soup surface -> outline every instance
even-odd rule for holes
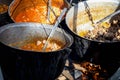
[[[91,24],[91,20],[92,18],[93,22],[95,22],[107,16],[115,11],[115,8],[117,8],[117,4],[116,6],[115,3],[110,3],[112,2],[108,3],[93,3],[95,4],[91,7],[89,7],[88,11],[86,8],[82,10],[81,8],[79,12],[78,10],[78,14],[74,15],[72,15],[71,19],[67,20],[69,21],[69,25],[71,30],[73,29],[74,25],[76,25],[77,29],[78,32],[80,28],[79,29],[79,25],[80,27],[85,25],[83,24]],[[74,17],[76,20],[76,22],[73,21]]]
[[[13,18],[15,22],[38,22],[48,24],[53,24],[57,21],[56,20],[60,15],[64,7],[67,7],[67,5],[64,0],[51,0],[51,6],[48,6],[48,1],[50,0],[35,0],[34,2],[27,0],[29,1],[22,0],[21,4],[15,8],[15,10],[11,13],[11,17]],[[28,3],[30,4],[25,4]]]
[[[43,50],[43,48],[46,42],[46,39],[31,39],[33,40],[24,41],[11,44],[9,45],[13,47],[17,47],[19,48],[19,49],[31,51],[37,51],[42,52]],[[48,41],[48,42],[45,52],[47,52],[59,50],[63,48],[64,46],[64,45],[61,41],[57,40],[52,40]],[[17,45],[18,46],[16,46],[16,45]]]

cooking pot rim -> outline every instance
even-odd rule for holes
[[[69,28],[70,26],[69,27],[67,18],[69,14],[70,14],[72,13],[68,13],[73,9],[75,9],[73,8],[77,6],[79,8],[81,4],[83,4],[85,2],[89,3],[100,2],[113,2],[117,4],[120,4],[120,2],[117,0],[88,0],[86,1],[82,1],[77,4],[76,4],[69,9],[67,13],[65,19],[65,23],[66,21],[67,26],[71,33],[73,33],[73,35],[77,36],[77,37],[91,42],[104,43],[116,43],[120,42],[120,41],[104,41],[92,40],[79,36],[78,34]]]
[[[43,25],[41,26],[45,26],[46,29],[52,29],[52,27],[53,25],[45,24],[30,22],[21,22],[19,23],[9,23],[11,24],[4,25],[1,27],[0,28],[0,33],[1,33],[5,30],[10,28],[19,27],[24,27],[28,25],[29,27],[33,27],[33,24],[35,27],[39,27],[44,28],[40,26]],[[61,51],[65,49],[69,49],[71,45],[72,45],[74,40],[72,36],[72,34],[71,36],[68,32],[61,28],[57,27],[56,31],[60,32],[64,34],[70,38],[68,38],[69,40],[69,44],[65,44],[67,45],[65,47],[61,49],[56,51],[51,51],[53,52],[57,52]],[[23,50],[21,51],[32,52],[37,52],[35,53],[39,52],[38,53],[41,51],[35,51],[27,50]],[[5,45],[6,46],[11,47],[1,42],[0,43],[1,43]],[[50,52],[40,52],[43,53],[52,53]],[[11,48],[13,48],[12,46]],[[16,47],[15,49],[17,49]],[[18,50],[20,50],[19,48]],[[47,26],[48,25],[50,26]]]

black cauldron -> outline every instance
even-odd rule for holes
[[[0,57],[0,64],[2,71],[4,79],[5,80],[55,80],[62,72],[62,71],[64,68],[66,60],[71,51],[72,50],[68,48],[72,45],[73,41],[73,39],[71,35],[70,35],[62,29],[58,28],[55,31],[55,33],[52,38],[62,41],[65,45],[65,47],[57,51],[47,52],[42,52],[28,51],[17,49],[19,48],[10,47],[8,44],[16,42],[23,40],[28,39],[35,37],[47,37],[51,30],[52,29],[52,25],[48,25],[37,23],[10,23],[12,24],[5,25],[0,28],[0,52],[1,50]]]
[[[85,20],[86,16],[83,18],[79,18],[78,16],[80,13],[81,12],[86,10],[85,4],[87,4],[89,9],[95,8],[96,10],[96,7],[100,5],[105,6],[105,4],[111,5],[112,4],[113,11],[117,11],[115,10],[119,9],[120,5],[119,1],[115,0],[106,0],[108,1],[100,0],[90,1],[92,0],[88,1],[86,1],[80,2],[74,6],[70,8],[67,14],[66,13],[66,17],[65,21],[67,25],[66,31],[67,30],[73,35],[74,39],[73,45],[71,47],[72,51],[70,55],[70,57],[73,61],[77,62],[88,61],[93,62],[93,63],[101,65],[101,67],[106,69],[108,71],[109,75],[109,77],[114,74],[114,73],[118,68],[120,65],[120,43],[119,41],[115,42],[102,42],[90,40],[84,38],[79,36],[76,31],[77,31],[77,25],[81,25],[82,20]],[[101,13],[99,13],[93,16],[99,15]],[[82,23],[88,23],[86,22],[82,21],[84,22]],[[104,15],[103,17],[105,17]],[[96,19],[95,21],[97,21]]]

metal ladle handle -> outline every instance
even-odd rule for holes
[[[119,10],[115,12],[114,12],[111,14],[100,20],[95,23],[96,24],[98,25],[99,24],[110,18],[111,18],[116,15],[120,13],[120,10]]]
[[[43,47],[42,51],[45,51],[49,41],[54,34],[55,31],[59,24],[62,19],[62,18],[65,14],[67,10],[67,8],[64,8],[60,16],[58,17],[56,22],[52,29],[52,32],[51,30],[50,34],[47,39]]]

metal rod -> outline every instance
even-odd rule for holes
[[[120,13],[120,10],[119,10],[115,12],[114,12],[111,14],[100,20],[95,23],[95,24],[99,24],[110,18],[111,18],[116,15]]]
[[[48,9],[47,14],[47,18],[50,19],[50,10],[51,4],[51,0],[48,0]]]
[[[67,8],[64,8],[60,16],[58,17],[56,22],[52,29],[52,32],[51,30],[50,34],[47,39],[43,47],[42,51],[44,52],[46,50],[48,43],[53,35],[54,35],[54,33],[60,22],[62,18],[65,14],[67,10]]]
[[[84,1],[85,11],[87,12],[89,19],[90,20],[93,25],[94,23],[93,18],[91,13],[90,10],[89,6],[86,1]]]

